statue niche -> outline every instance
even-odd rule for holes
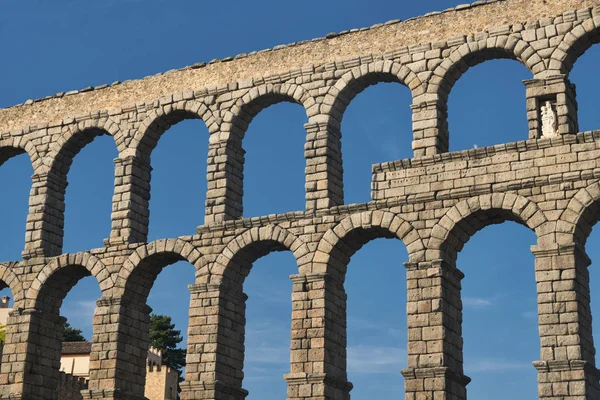
[[[552,103],[550,101],[546,101],[541,107],[541,115],[542,133],[542,137],[547,138],[552,138],[558,136],[557,122],[557,116]]]

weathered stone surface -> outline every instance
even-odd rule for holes
[[[149,310],[145,303],[154,280],[164,266],[185,259],[197,268],[196,281],[191,287],[188,357],[182,399],[243,399],[245,295],[241,289],[255,259],[273,251],[292,251],[299,271],[292,277],[293,293],[288,400],[349,400],[351,387],[346,374],[346,296],[343,285],[347,264],[353,253],[375,237],[402,239],[411,258],[407,264],[408,368],[404,370],[406,400],[429,399],[465,400],[469,378],[463,374],[461,281],[463,276],[456,264],[457,254],[474,233],[490,224],[513,219],[534,231],[539,241],[534,247],[541,353],[534,365],[539,374],[539,398],[550,400],[600,399],[591,322],[588,265],[584,247],[592,226],[600,219],[600,132],[578,133],[576,92],[568,77],[575,60],[600,38],[600,0],[499,0],[468,5],[404,22],[394,21],[367,29],[328,34],[326,38],[211,62],[135,81],[73,91],[0,111],[0,163],[20,153],[28,153],[34,169],[23,261],[0,263],[0,286],[12,289],[16,307],[10,317],[0,370],[0,399],[53,399],[60,381],[58,370],[63,319],[58,315],[63,298],[79,279],[90,274],[97,279],[103,293],[95,311],[90,385],[82,394],[85,399],[143,399]],[[243,137],[251,119],[263,109],[282,100],[299,103],[306,109],[306,211],[243,219]],[[340,122],[350,101],[368,86],[385,80],[405,84],[413,94],[414,158],[373,165],[372,203],[344,205]],[[530,69],[533,78],[525,82],[529,134],[519,142],[448,153],[447,98],[454,84],[471,65],[498,57],[517,59]],[[147,242],[152,150],[168,127],[189,117],[204,120],[210,134],[206,217],[194,235]],[[67,175],[74,156],[97,135],[112,135],[117,147],[111,231],[103,248],[75,254],[61,254]],[[557,137],[542,138],[541,107],[549,101],[553,106]]]

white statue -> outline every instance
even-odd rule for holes
[[[558,136],[557,127],[557,117],[552,105],[550,101],[546,101],[545,104],[541,107],[542,137],[546,138],[550,138]]]

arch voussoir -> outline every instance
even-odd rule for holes
[[[561,232],[571,234],[572,240],[583,245],[585,244],[593,226],[598,222],[600,207],[600,182],[596,182],[584,188],[580,189],[570,201],[565,209],[561,214],[559,218],[562,227]]]
[[[444,215],[431,230],[430,238],[427,244],[427,250],[430,257],[441,258],[447,258],[443,254],[448,252],[449,259],[455,259],[457,254],[472,235],[490,223],[498,223],[497,217],[507,220],[513,220],[526,226],[537,234],[538,239],[545,234],[543,227],[549,222],[545,214],[533,201],[513,193],[495,193],[482,195],[460,201],[450,209]],[[487,213],[496,211],[501,215],[492,215],[495,219],[487,220]]]
[[[91,141],[97,136],[103,134],[107,134],[112,137],[115,142],[115,146],[119,149],[119,144],[123,142],[121,139],[121,132],[119,124],[108,117],[90,119],[69,125],[65,133],[55,138],[50,146],[47,156],[44,159],[44,163],[51,169],[59,162],[64,165],[63,159],[66,157],[69,166],[72,158],[67,156],[64,153],[69,151],[68,147],[72,145],[75,147],[71,150],[78,153],[84,145],[73,142],[83,139],[84,143]]]
[[[210,272],[205,267],[203,274],[208,274],[231,278],[239,282],[243,282],[243,278],[236,279],[234,275],[238,274],[239,265],[237,260],[241,261],[245,264],[241,268],[251,268],[251,264],[259,258],[272,251],[288,250],[292,253],[299,267],[310,263],[313,257],[309,248],[301,239],[286,229],[277,225],[269,225],[261,227],[254,227],[246,230],[240,233],[230,240],[223,250],[221,250],[214,263],[212,263]],[[246,275],[249,271],[244,272]]]
[[[216,119],[213,114],[210,108],[201,100],[183,100],[168,104],[164,104],[148,112],[143,120],[134,134],[128,149],[119,149],[121,153],[126,150],[132,151],[136,154],[142,154],[149,156],[152,151],[155,147],[163,133],[173,125],[185,119],[198,119],[202,121],[210,133],[211,127]]]
[[[199,250],[188,242],[178,238],[174,239],[160,239],[150,243],[138,247],[128,258],[125,263],[131,268],[121,268],[119,275],[126,279],[133,271],[136,268],[144,262],[156,256],[163,255],[169,255],[178,256],[182,260],[188,261],[192,266],[202,256]]]
[[[308,119],[311,117],[309,110],[317,103],[307,90],[300,85],[289,83],[282,83],[280,84],[264,84],[249,90],[236,101],[227,111],[224,120],[228,124],[223,124],[222,131],[231,133],[232,129],[240,139],[242,139],[249,124],[256,115],[265,108],[277,103],[284,101],[300,104],[305,110]]]
[[[71,267],[82,267],[92,276],[96,279],[102,292],[104,293],[110,291],[114,285],[114,281],[112,276],[103,262],[93,255],[88,252],[82,252],[73,254],[63,254],[54,258],[39,271],[32,283],[25,296],[26,298],[34,301],[38,300],[39,294],[43,287],[48,284],[49,280],[54,276],[66,268]]]
[[[26,136],[14,136],[2,137],[0,136],[0,150],[5,149],[10,149],[10,155],[7,157],[0,157],[0,165],[15,154],[21,152],[27,154],[30,160],[34,173],[40,173],[43,166],[43,160],[36,147]]]
[[[17,274],[12,270],[11,265],[0,264],[0,281],[6,285],[10,290],[14,300],[15,305],[19,304],[23,300],[25,293],[23,286]]]
[[[367,211],[350,215],[341,220],[333,227],[323,234],[317,246],[317,251],[314,256],[313,261],[315,265],[313,268],[318,271],[336,274],[340,273],[335,266],[331,265],[332,258],[338,257],[336,252],[344,253],[344,258],[348,258],[368,241],[381,237],[386,238],[395,237],[404,243],[409,253],[409,258],[414,260],[420,257],[425,247],[418,231],[410,223],[392,212],[377,210],[379,211]],[[343,280],[343,275],[338,278]]]
[[[534,74],[540,67],[536,65],[541,62],[544,67],[543,59],[531,45],[515,35],[510,35],[501,41],[499,37],[476,41],[470,41],[461,45],[450,53],[433,71],[430,82],[435,83],[435,87],[428,84],[432,90],[434,87],[438,88],[436,92],[441,98],[447,98],[449,91],[460,77],[469,67],[491,59],[500,58],[511,58],[520,62]],[[447,89],[448,93],[438,93],[443,88]],[[430,89],[429,92],[434,93]]]
[[[578,58],[582,55],[594,44],[600,42],[600,36],[599,25],[600,19],[596,14],[593,18],[589,18],[580,23],[573,26],[570,31],[566,32],[562,40],[551,55],[550,62],[552,69],[564,74],[569,74]]]

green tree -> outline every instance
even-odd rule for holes
[[[180,330],[176,330],[175,326],[172,322],[171,317],[163,315],[151,314],[150,319],[150,331],[149,336],[150,346],[163,351],[163,364],[178,371],[181,381],[182,369],[185,365],[186,359],[186,349],[177,348],[177,345],[183,341]]]
[[[6,337],[5,325],[0,324],[0,344],[4,345]]]
[[[86,339],[82,334],[82,330],[71,327],[71,325],[67,322],[65,322],[64,326],[63,341],[66,342],[81,342],[86,341]]]

